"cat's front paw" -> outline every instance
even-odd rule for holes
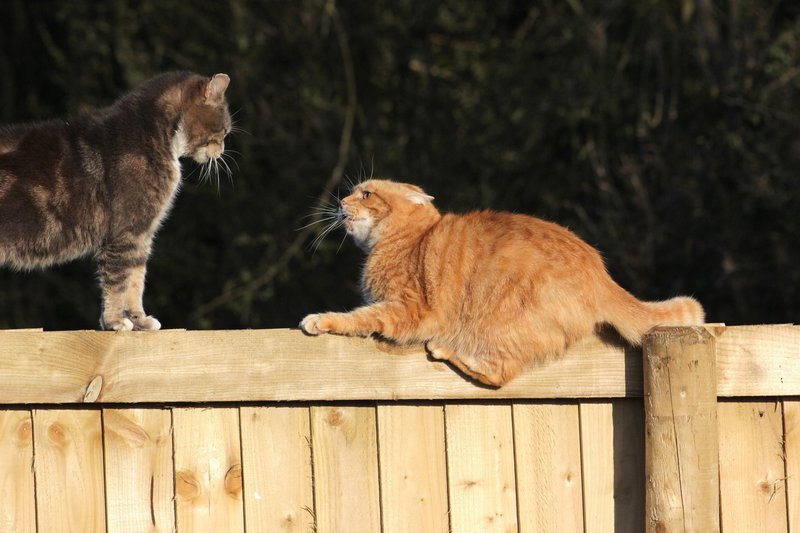
[[[130,316],[131,321],[133,322],[133,326],[134,330],[145,331],[155,331],[161,329],[161,323],[157,319],[152,316],[146,316],[142,317],[136,316]]]
[[[324,314],[309,314],[300,323],[300,327],[306,334],[314,336],[330,332],[330,325]]]
[[[119,320],[101,320],[101,329],[108,331],[131,331],[134,329],[134,325],[132,321],[126,317],[123,317]]]

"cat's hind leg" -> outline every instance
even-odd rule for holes
[[[518,373],[522,366],[520,362],[500,355],[477,355],[458,352],[449,347],[434,341],[428,341],[425,346],[433,359],[448,361],[467,376],[484,384],[500,388],[513,378]]]

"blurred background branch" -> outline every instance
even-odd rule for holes
[[[276,261],[261,267],[251,279],[244,283],[230,288],[215,298],[197,307],[190,317],[196,320],[201,319],[217,308],[244,297],[252,298],[255,291],[270,283],[280,274],[286,271],[291,261],[301,252],[310,235],[322,229],[318,225],[322,216],[319,211],[331,202],[331,197],[338,197],[332,192],[338,188],[342,180],[348,160],[357,105],[357,97],[355,71],[345,29],[337,12],[334,0],[328,0],[325,5],[325,14],[332,21],[341,54],[342,65],[347,93],[347,101],[344,111],[344,121],[340,137],[337,161],[317,200],[311,215],[311,222],[298,231],[297,235]]]

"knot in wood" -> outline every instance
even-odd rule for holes
[[[243,485],[242,480],[242,469],[240,464],[236,464],[231,466],[226,473],[224,480],[224,486],[227,493],[232,496],[236,497],[241,494]]]
[[[19,423],[16,430],[15,439],[15,444],[19,447],[23,447],[30,446],[32,437],[32,425],[30,419],[25,419]]]
[[[66,429],[59,422],[55,422],[48,426],[46,433],[48,438],[51,443],[55,445],[60,447],[65,445],[67,440]]]
[[[192,500],[198,497],[201,493],[201,486],[199,481],[192,472],[186,471],[180,471],[176,473],[175,487],[176,495],[185,500]]]
[[[103,383],[103,379],[101,375],[97,375],[91,380],[87,386],[83,399],[84,403],[92,403],[96,402],[99,397],[102,390]]]
[[[330,426],[337,426],[341,424],[343,416],[341,412],[337,409],[332,409],[327,417],[327,421]]]

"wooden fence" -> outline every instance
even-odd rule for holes
[[[133,332],[129,333],[0,331],[0,532],[344,532],[580,532],[693,531],[800,532],[800,326],[719,327],[671,330],[647,344],[644,356],[609,335],[587,339],[562,358],[533,369],[498,391],[473,385],[444,364],[429,360],[419,348],[400,349],[370,340],[306,336],[291,330]]]

